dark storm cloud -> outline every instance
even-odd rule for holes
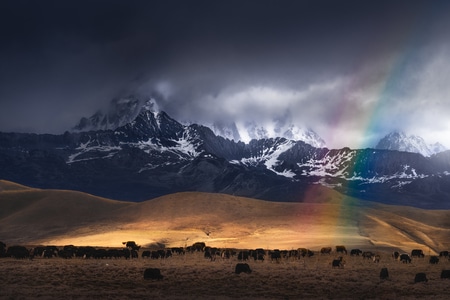
[[[132,93],[159,94],[160,106],[176,119],[196,121],[233,120],[239,121],[254,119],[265,121],[287,118],[314,129],[332,146],[355,145],[362,142],[362,128],[369,126],[372,111],[377,111],[380,122],[391,123],[395,120],[406,130],[416,130],[433,120],[440,120],[445,105],[437,88],[447,90],[448,63],[444,60],[448,50],[446,35],[448,6],[442,1],[3,1],[1,5],[0,96],[2,108],[0,112],[0,131],[61,132],[71,127],[82,116],[87,116],[106,105],[112,98]],[[426,106],[422,99],[437,103],[427,117],[412,108]],[[434,121],[433,132],[449,130],[449,123]],[[400,112],[406,109],[422,123],[418,127]],[[380,133],[390,129],[384,125],[370,125]]]

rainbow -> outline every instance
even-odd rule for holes
[[[387,122],[384,115],[386,109],[390,106],[393,95],[399,88],[406,73],[409,61],[414,54],[414,44],[419,40],[417,36],[422,34],[420,26],[424,20],[422,15],[417,15],[399,24],[398,28],[386,28],[382,30],[387,35],[380,36],[367,46],[365,53],[355,60],[354,74],[367,74],[367,65],[379,63],[383,67],[379,77],[374,81],[353,77],[349,81],[345,90],[337,98],[341,103],[340,110],[335,112],[333,123],[338,124],[350,119],[355,119],[358,125],[358,129],[361,133],[358,139],[359,149],[364,149],[373,144],[374,140],[378,137],[377,132],[384,130],[383,124]],[[354,198],[343,195],[338,196],[331,190],[327,192],[322,190],[316,186],[311,186],[305,192],[302,200],[305,204],[301,216],[304,226],[314,231],[314,236],[320,237],[316,244],[327,243],[331,246],[348,243],[364,243],[368,240],[362,236],[360,240],[349,240],[348,236],[358,235],[359,207],[354,204]],[[355,154],[353,167],[347,170],[350,176],[362,168],[360,156],[365,152],[362,150],[352,150]],[[394,53],[376,62],[367,63],[369,57],[379,57],[386,53],[386,49],[397,49]],[[325,139],[335,145],[334,139],[341,138],[336,132],[330,131]],[[361,89],[366,89],[363,94],[370,95],[368,99],[358,99],[361,95]],[[324,232],[323,228],[332,228],[332,231]],[[332,199],[325,204],[321,203],[325,199]],[[353,184],[350,180],[347,184]],[[298,239],[302,238],[300,233]]]

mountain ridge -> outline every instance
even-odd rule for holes
[[[0,178],[10,180],[35,187],[77,190],[108,198],[132,201],[140,201],[176,192],[193,191],[220,193],[274,201],[299,201],[310,187],[317,184],[327,186],[347,195],[373,201],[427,208],[450,208],[450,150],[427,157],[414,153],[374,149],[339,149],[317,148],[302,141],[296,141],[283,138],[252,139],[249,143],[237,142],[218,136],[208,127],[196,124],[184,125],[173,119],[163,111],[156,112],[146,107],[130,122],[115,129],[80,132],[67,132],[61,135],[9,133],[0,133]]]
[[[137,118],[140,113],[147,111],[156,115],[162,112],[159,107],[155,98],[149,98],[139,97],[135,95],[131,95],[121,98],[114,98],[111,102],[107,113],[98,111],[89,118],[83,117],[71,130],[71,132],[80,132],[106,130],[115,130],[132,122]],[[325,142],[320,136],[311,129],[307,129],[301,128],[293,124],[280,124],[277,121],[273,132],[269,132],[264,126],[259,125],[254,122],[247,122],[245,126],[239,129],[234,121],[230,123],[217,121],[211,124],[206,124],[188,123],[187,126],[196,124],[210,128],[215,135],[238,142],[241,141],[247,143],[253,139],[263,139],[281,137],[294,140],[300,140],[310,144],[316,147],[325,147]],[[244,140],[244,135],[248,138]]]

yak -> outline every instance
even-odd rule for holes
[[[23,246],[12,246],[8,247],[6,254],[7,257],[11,257],[13,258],[20,259],[29,258],[30,256],[30,251],[26,248]]]
[[[428,280],[425,273],[417,273],[415,276],[414,283],[423,282],[428,282]]]
[[[199,252],[203,252],[206,246],[207,245],[203,242],[196,242],[191,246],[190,247],[191,251],[193,252],[197,251]]]
[[[346,247],[342,245],[338,245],[337,247],[336,245],[336,253],[343,253],[347,254],[347,252]]]
[[[376,255],[374,253],[369,251],[366,251],[362,253],[362,257],[365,259],[374,259],[372,258]]]
[[[125,242],[122,242],[123,245],[125,245],[125,247],[130,249],[131,250],[139,251],[139,250],[141,247],[142,246],[138,246],[135,242],[136,241],[129,241]]]
[[[386,268],[382,268],[380,272],[380,279],[385,279],[389,278],[389,276],[388,269]]]
[[[235,267],[235,272],[236,274],[245,273],[250,274],[252,271],[247,263],[237,263]]]
[[[332,263],[332,268],[343,268],[344,266],[344,264],[343,257],[338,257],[338,258],[333,260]]]
[[[449,255],[449,251],[441,251],[439,254],[440,257],[448,257]]]
[[[353,249],[350,251],[350,255],[353,256],[358,256],[362,254],[363,252],[362,250],[358,249]]]
[[[308,256],[309,257],[313,256],[314,254],[314,252],[309,249],[303,248],[299,248],[298,250],[300,253],[302,257]]]
[[[273,263],[273,261],[277,262],[280,262],[281,258],[281,252],[277,249],[274,250],[269,252],[270,258]]]
[[[402,254],[399,256],[399,260],[404,263],[411,263],[412,260],[410,256],[409,255],[405,253],[406,254]]]
[[[261,260],[259,261],[264,261],[265,257],[265,252],[262,248],[258,248],[258,249],[250,251],[250,254],[252,258],[256,261]]]
[[[422,250],[418,249],[413,249],[411,252],[411,257],[416,257],[423,258],[424,256],[424,254]]]
[[[160,269],[156,268],[146,268],[144,272],[144,279],[152,279],[161,280],[163,279],[163,275],[161,275],[161,273]]]
[[[330,247],[323,247],[322,249],[321,247],[320,253],[323,254],[331,254],[332,250],[332,248]]]
[[[392,256],[394,259],[398,259],[400,255],[401,254],[397,251],[394,251],[392,255]]]
[[[432,264],[437,264],[439,262],[439,258],[436,256],[431,256],[429,260],[429,263]]]

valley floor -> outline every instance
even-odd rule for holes
[[[344,254],[345,268],[331,268],[331,262],[336,255],[323,255],[317,254],[312,257],[295,260],[285,260],[274,264],[267,259],[263,262],[247,261],[253,272],[249,274],[235,274],[234,269],[238,261],[236,257],[226,260],[219,259],[212,261],[204,258],[201,252],[176,255],[164,260],[144,259],[140,257],[132,260],[118,259],[69,259],[55,258],[51,259],[37,258],[33,260],[0,259],[0,269],[2,273],[0,284],[0,299],[177,299],[365,299],[450,299],[450,279],[440,279],[441,270],[450,268],[450,262],[444,258],[436,265],[430,265],[427,258],[413,258],[412,264],[403,264],[393,259],[389,252],[380,252],[382,260],[378,263]],[[160,269],[164,278],[160,280],[145,280],[143,276],[144,270],[151,267]],[[414,283],[415,273],[425,272],[429,280],[425,283]],[[378,277],[383,266],[389,269],[389,279],[382,280]]]

